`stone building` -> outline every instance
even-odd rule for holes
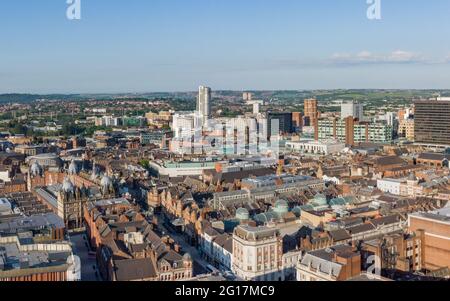
[[[280,281],[284,280],[284,276],[282,264],[282,258],[283,254],[282,245],[282,239],[279,231],[275,228],[242,226],[238,226],[233,233],[233,250],[232,271],[239,277],[245,280],[262,281]]]

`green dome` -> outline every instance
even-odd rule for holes
[[[288,212],[289,211],[289,207],[287,202],[284,200],[279,200],[275,203],[274,210],[275,212],[279,214],[283,214]]]
[[[314,199],[313,203],[319,206],[324,206],[328,205],[327,199],[325,195],[321,194],[317,194],[314,198]]]
[[[247,209],[243,208],[240,208],[236,210],[236,218],[240,220],[248,220],[249,218],[249,213]]]
[[[300,217],[302,209],[300,209],[302,208],[298,206],[292,209],[292,213],[293,213],[297,216],[295,217]]]

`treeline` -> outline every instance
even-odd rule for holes
[[[77,94],[75,95],[53,94],[49,95],[27,94],[0,94],[0,103],[28,103],[33,102],[40,99],[53,100],[66,100],[83,99],[83,97],[82,96]]]

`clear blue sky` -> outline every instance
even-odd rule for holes
[[[185,91],[195,90],[198,85],[205,84],[215,89],[307,89],[330,88],[450,88],[450,0],[382,0],[382,21],[371,21],[366,18],[367,0],[82,0],[82,20],[70,21],[66,19],[66,0],[0,0],[0,93],[15,92],[58,93]]]

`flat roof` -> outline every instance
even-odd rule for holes
[[[446,222],[450,223],[450,206],[430,212],[426,213],[427,212],[414,213],[410,215],[410,216],[422,218],[431,219],[438,221]]]

